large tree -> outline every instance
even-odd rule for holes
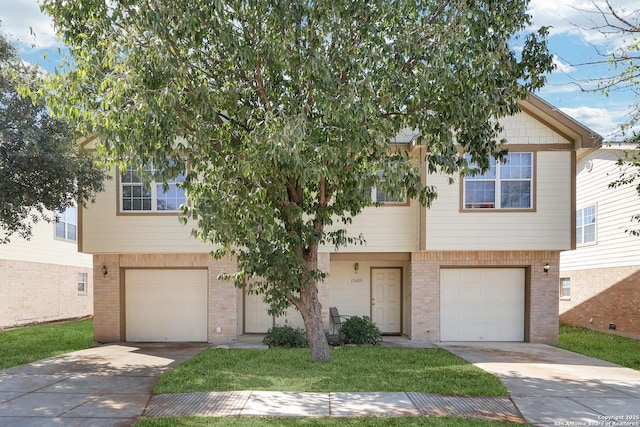
[[[33,102],[31,97],[23,97],[20,93],[37,90],[36,83],[40,77],[40,71],[37,67],[22,62],[13,46],[0,33],[0,244],[8,242],[14,233],[28,239],[32,233],[31,224],[41,219],[54,220],[52,210],[62,211],[78,202],[85,202],[94,192],[103,189],[104,173],[94,166],[90,157],[79,150],[73,128],[66,121],[50,116],[44,101]]]
[[[379,185],[390,194],[402,194],[428,205],[437,192],[420,180],[420,161],[431,170],[455,175],[466,163],[461,153],[467,152],[482,167],[487,167],[489,155],[501,151],[497,118],[517,112],[517,101],[544,84],[543,74],[551,68],[544,29],[521,37],[519,55],[508,44],[530,24],[525,1],[411,0],[252,1],[170,0],[44,0],[44,9],[53,15],[60,35],[68,45],[74,63],[52,82],[58,113],[83,118],[83,132],[99,135],[104,154],[116,161],[155,165],[163,179],[188,170],[184,185],[191,203],[183,209],[186,216],[197,221],[196,236],[221,247],[214,256],[236,255],[239,270],[230,274],[236,285],[264,295],[274,315],[293,305],[301,312],[314,361],[329,360],[316,284],[326,276],[316,265],[319,245],[341,246],[367,237],[348,235],[346,225],[370,203],[370,187]],[[427,156],[414,163],[404,151],[393,151],[388,143],[402,129],[420,130]]]

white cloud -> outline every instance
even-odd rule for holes
[[[4,7],[0,8],[0,20],[1,22],[0,31],[8,37],[10,41],[17,43],[24,46],[35,46],[40,49],[45,49],[61,45],[58,41],[53,26],[53,22],[51,18],[40,11],[38,0],[11,0],[9,7]]]
[[[557,55],[553,55],[553,63],[556,67],[554,71],[554,72],[565,73],[563,74],[568,74],[574,71],[576,69],[572,65],[562,61]]]
[[[606,24],[603,12],[607,15],[608,9],[605,0],[531,0],[529,7],[529,12],[532,16],[534,26],[551,26],[550,34],[579,34],[585,42],[595,45],[607,44],[616,47],[629,42],[620,38],[618,33],[608,34],[601,30]],[[614,9],[623,14],[637,10],[637,0],[608,0]]]
[[[613,139],[619,131],[619,124],[625,119],[626,111],[601,108],[596,108],[585,106],[574,108],[560,108],[561,111],[603,136],[605,140]]]

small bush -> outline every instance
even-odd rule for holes
[[[305,331],[298,327],[295,328],[288,325],[276,325],[269,329],[262,342],[270,347],[277,347],[298,348],[307,347],[308,343]]]
[[[351,316],[343,322],[340,328],[340,339],[346,344],[355,344],[360,345],[364,344],[377,345],[382,341],[380,330],[371,320],[368,316]]]

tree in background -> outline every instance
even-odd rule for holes
[[[166,0],[45,0],[42,8],[53,16],[60,35],[69,47],[73,64],[54,77],[50,87],[55,96],[51,106],[58,114],[82,121],[82,132],[99,136],[101,152],[112,160],[141,166],[153,163],[160,180],[187,173],[183,184],[190,201],[183,213],[198,222],[194,232],[201,240],[220,245],[214,256],[236,255],[239,270],[228,275],[238,286],[263,295],[271,314],[281,314],[293,304],[302,315],[314,361],[330,359],[316,284],[326,277],[317,264],[318,247],[325,244],[338,247],[363,241],[367,236],[350,236],[346,227],[371,202],[370,189],[376,185],[392,196],[403,195],[427,205],[436,197],[436,190],[421,181],[420,162],[430,171],[456,175],[467,165],[463,151],[482,167],[501,151],[497,118],[517,112],[517,101],[545,83],[543,74],[551,69],[544,28],[518,39],[523,51],[518,56],[508,44],[531,20],[525,12],[527,1],[409,0],[256,1]],[[393,150],[388,143],[403,129],[419,130],[425,156],[414,162],[406,152]]]
[[[620,174],[616,180],[610,183],[610,187],[614,188],[624,185],[634,185],[640,195],[640,102],[638,98],[640,91],[640,8],[629,10],[614,5],[608,0],[598,2],[591,0],[589,9],[581,11],[586,15],[591,17],[592,26],[579,28],[586,31],[596,31],[612,41],[610,51],[597,50],[597,54],[603,59],[577,66],[588,66],[606,63],[610,66],[611,75],[586,81],[588,87],[593,83],[597,84],[594,91],[600,91],[607,95],[615,91],[621,91],[632,92],[635,96],[635,100],[629,107],[629,111],[624,122],[620,124],[619,133],[617,137],[626,142],[639,145],[637,149],[628,151],[618,159]],[[626,229],[630,234],[640,236],[640,229]],[[640,213],[631,219],[640,223]]]
[[[36,67],[23,63],[17,55],[14,47],[0,33],[0,243],[7,243],[13,233],[25,238],[32,236],[31,224],[41,219],[54,220],[52,210],[62,211],[78,202],[84,202],[103,187],[104,174],[94,166],[90,157],[79,150],[72,127],[64,120],[50,116],[44,101],[34,103],[30,97],[21,97],[21,88],[36,90],[36,82],[41,77]]]

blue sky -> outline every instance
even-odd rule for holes
[[[529,9],[534,21],[534,27],[545,25],[550,27],[549,49],[556,57],[557,70],[548,77],[548,85],[537,94],[545,100],[608,139],[613,135],[636,100],[630,92],[613,93],[608,96],[583,91],[575,82],[586,88],[593,87],[583,81],[605,76],[609,73],[608,66],[604,65],[581,66],[575,65],[603,59],[597,55],[595,46],[602,51],[607,52],[620,41],[613,39],[605,39],[600,31],[580,29],[591,28],[598,23],[598,15],[587,12],[594,9],[591,0],[531,0]],[[23,60],[39,64],[50,71],[59,61],[58,49],[62,47],[55,36],[51,19],[40,12],[37,0],[0,0],[0,17],[2,32],[18,45]],[[636,9],[637,0],[610,0],[614,7],[632,10]],[[48,58],[42,59],[46,53]]]

